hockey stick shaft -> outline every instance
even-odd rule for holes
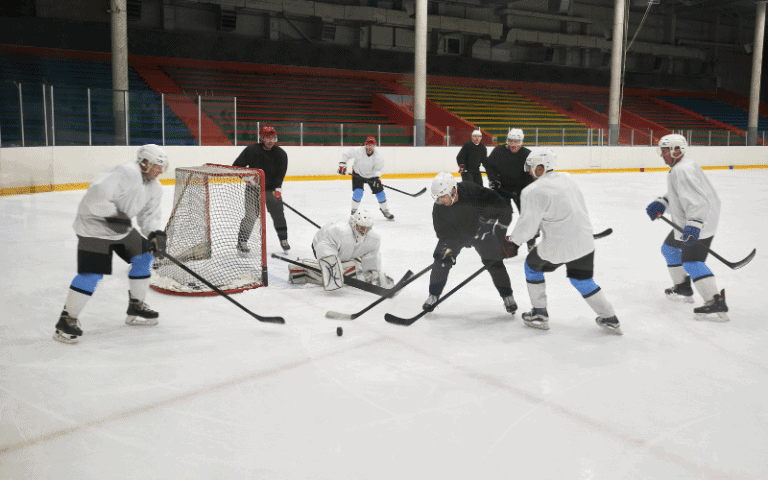
[[[725,259],[712,250],[706,245],[698,241],[698,239],[695,241],[697,242],[716,258],[726,265],[732,269],[737,269],[742,267],[749,263],[756,254],[756,248],[746,257],[740,261],[736,262],[730,262]],[[675,229],[681,232],[685,231],[681,227],[675,224],[662,215],[659,215],[656,217],[661,219]]]
[[[432,310],[449,297],[491,266],[502,261],[501,260],[484,266],[472,274],[442,297],[433,305]],[[389,313],[385,314],[385,320],[386,322],[404,326],[409,326],[429,312],[429,311],[424,310],[417,315],[409,319],[400,318],[390,314]]]
[[[291,206],[285,202],[283,200],[283,205],[288,208],[301,217],[319,229],[321,226],[316,223]]]
[[[367,312],[385,300],[394,296],[401,290],[431,269],[432,269],[434,264],[430,264],[430,265],[416,274],[409,277],[407,275],[384,296],[378,299],[358,312],[351,314],[345,314],[333,311],[326,312],[326,318],[337,319],[343,319],[354,320]]]
[[[426,192],[426,187],[414,194],[406,192],[390,186],[383,184],[381,184],[382,187],[387,188],[406,195],[413,197],[417,197],[421,195]],[[367,183],[371,184],[371,180],[360,176],[354,173],[350,175],[361,179]]]
[[[227,294],[195,272],[166,252],[162,252],[161,256],[169,260],[188,273],[202,282],[217,293],[228,300],[253,317],[262,322],[284,324],[285,322],[284,318],[280,317],[267,317],[256,314],[233,299]]]
[[[344,276],[344,284],[371,293],[381,296],[386,295],[389,290],[357,279],[349,276]],[[313,271],[322,274],[322,271],[318,268],[313,267],[297,261],[272,253],[272,257]]]

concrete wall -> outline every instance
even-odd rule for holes
[[[134,158],[138,147],[56,147],[0,148],[0,194],[11,194],[62,189],[85,188],[96,173],[108,167]],[[552,148],[558,156],[558,170],[585,170],[604,171],[632,169],[666,168],[654,147],[603,147],[565,146]],[[386,160],[385,178],[393,178],[424,174],[433,174],[443,171],[455,172],[457,168],[455,159],[460,147],[379,147]],[[283,148],[287,151],[289,162],[287,176],[299,179],[326,179],[334,176],[344,147],[307,147],[289,146]],[[764,147],[733,146],[729,147],[694,147],[689,147],[688,156],[695,159],[702,166],[724,167],[731,166],[768,166],[768,149]],[[174,178],[173,168],[214,163],[230,165],[245,147],[167,146],[172,169],[160,179],[170,181]]]

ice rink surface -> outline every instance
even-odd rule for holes
[[[550,331],[527,329],[518,315],[530,308],[523,272],[524,255],[506,261],[520,311],[509,316],[485,273],[410,327],[387,324],[383,315],[415,316],[427,296],[428,274],[353,322],[325,319],[325,311],[357,312],[378,297],[348,287],[330,294],[315,286],[287,284],[287,263],[269,258],[270,287],[248,291],[233,298],[261,315],[282,315],[286,325],[261,324],[221,297],[185,298],[150,292],[146,301],[162,315],[156,328],[124,325],[129,267],[115,255],[113,276],[106,276],[80,317],[84,335],[77,345],[65,345],[50,339],[76,269],[76,237],[71,227],[82,191],[0,197],[2,304],[0,320],[0,479],[590,479],[768,479],[768,304],[766,300],[768,216],[768,169],[707,171],[723,202],[719,231],[711,248],[730,261],[741,260],[755,247],[758,255],[744,269],[731,270],[711,256],[706,260],[726,294],[730,323],[699,322],[693,318],[692,305],[668,301],[662,291],[672,285],[659,247],[671,228],[647,218],[644,207],[665,190],[666,172],[574,175],[585,194],[595,232],[611,227],[615,233],[596,242],[596,280],[615,307],[625,335],[613,336],[595,325],[595,315],[565,277],[564,267],[547,275]],[[394,221],[385,221],[368,189],[362,204],[374,213],[386,271],[395,278],[430,265],[435,244],[429,192],[415,199],[386,189]],[[285,182],[283,196],[288,203],[319,224],[349,216],[350,181]],[[316,228],[287,209],[291,256],[311,257],[310,243]],[[463,251],[450,275],[446,292],[482,265],[472,249]],[[428,185],[431,179],[384,180],[393,187],[413,193]],[[268,217],[268,253],[281,252]],[[169,215],[174,187],[164,187],[164,215]]]

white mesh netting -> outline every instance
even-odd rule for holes
[[[267,285],[264,211],[265,207],[263,170],[210,164],[197,167],[182,167],[176,169],[176,180],[173,207],[166,230],[167,236],[167,253],[227,294]],[[151,287],[163,293],[182,295],[215,295],[215,291],[168,259],[162,258],[156,261],[153,270]],[[243,252],[237,249],[238,241],[246,241],[248,252]]]

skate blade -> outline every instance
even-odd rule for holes
[[[532,320],[524,320],[525,325],[532,328],[544,330],[549,330],[549,328],[548,321]]]
[[[158,319],[147,319],[136,316],[131,316],[129,315],[124,322],[128,325],[137,326],[154,326],[158,324]]]
[[[730,321],[730,319],[727,314],[727,312],[718,312],[716,313],[696,313],[694,318],[698,321],[707,321],[720,322],[722,323]]]
[[[623,335],[623,331],[621,330],[620,326],[616,326],[602,325],[601,323],[600,327],[609,332],[618,335]]]
[[[685,303],[690,303],[690,304],[694,303],[694,300],[693,295],[689,296],[685,296],[677,294],[666,294],[667,298],[671,301]]]
[[[70,344],[74,344],[78,342],[79,338],[78,336],[65,334],[57,330],[54,334],[52,338],[57,341],[63,343]]]

